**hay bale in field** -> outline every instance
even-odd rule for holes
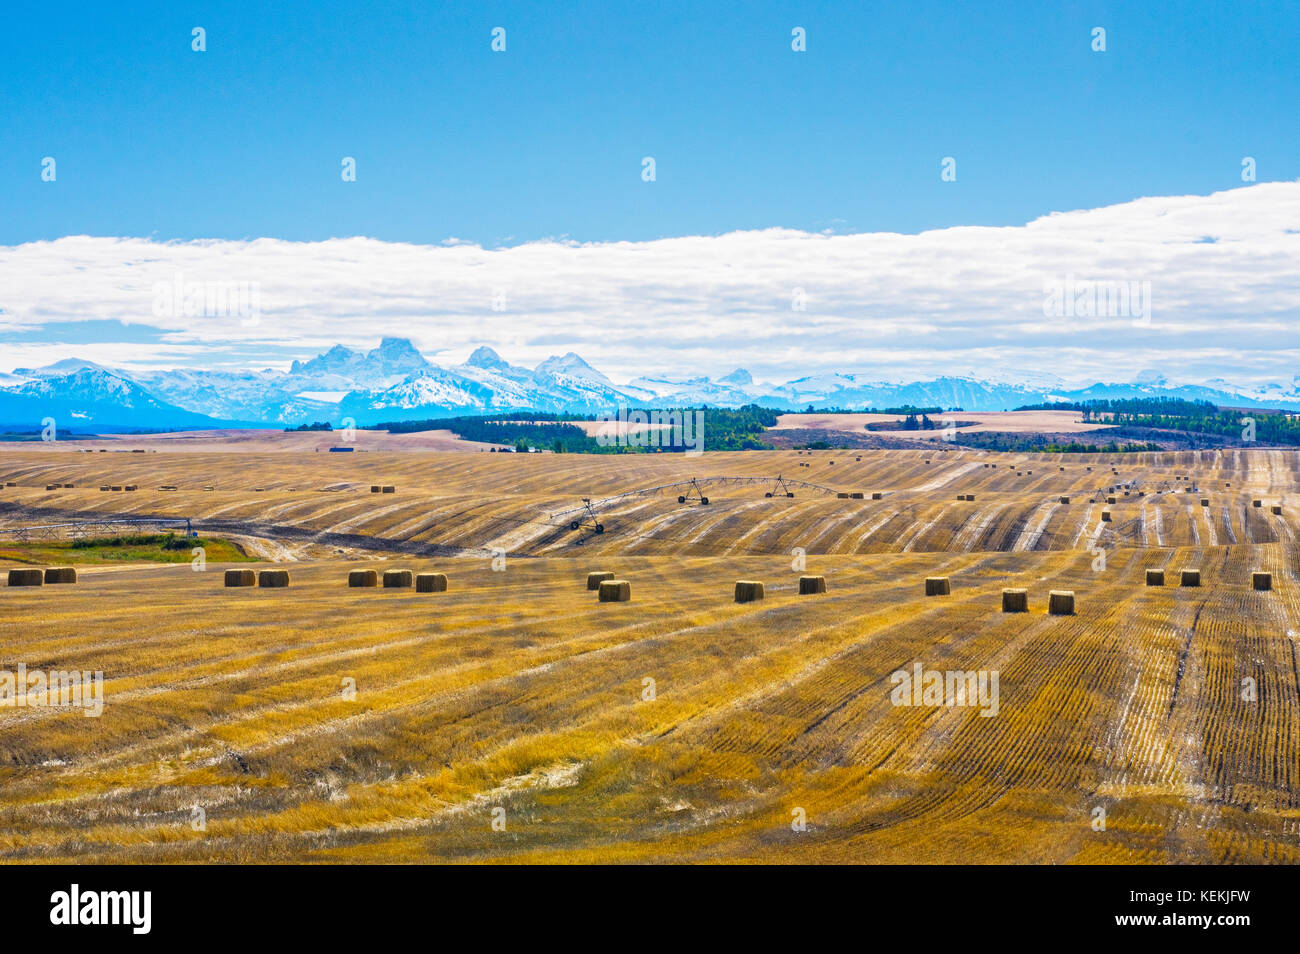
[[[1106,502],[1113,505],[1117,503],[1117,498],[1114,494],[1107,496]]]
[[[202,491],[208,492],[215,491],[215,486],[204,486]]]
[[[630,582],[625,580],[605,580],[600,582],[598,590],[598,602],[625,602],[630,601]]]
[[[69,584],[77,582],[77,576],[76,569],[72,567],[57,567],[53,568],[47,568],[44,572],[44,582],[47,584]]]
[[[237,587],[254,586],[257,581],[256,575],[254,571],[250,569],[227,569],[224,575],[224,585],[227,587]]]
[[[1075,595],[1073,591],[1065,591],[1051,590],[1049,594],[1049,605],[1048,609],[1049,615],[1075,615]]]
[[[263,570],[258,575],[258,586],[262,588],[285,588],[289,586],[289,574],[287,570]]]
[[[756,581],[742,581],[736,581],[734,593],[734,601],[738,603],[745,603],[764,599],[764,583]]]
[[[850,492],[848,496],[852,499],[864,499],[865,495],[863,492]]]
[[[925,596],[950,595],[950,583],[948,577],[927,577],[925,580]]]
[[[1060,472],[1064,472],[1066,468],[1063,466],[1062,466],[1058,468]]]
[[[381,493],[381,485],[371,485],[370,490],[371,493]]]
[[[1254,571],[1252,574],[1252,585],[1255,590],[1262,591],[1267,591],[1272,589],[1272,576],[1271,572],[1261,571]]]
[[[123,490],[127,492],[132,492],[138,490],[138,485],[132,484],[130,485],[124,485]]]
[[[48,484],[44,486],[46,491],[60,488],[60,484]]]
[[[957,501],[965,501],[966,498],[965,494],[959,494],[955,497]]]
[[[836,492],[837,499],[849,499],[849,492]]]
[[[348,581],[348,587],[376,587],[378,584],[378,572],[372,569],[349,570]]]
[[[799,577],[799,595],[825,594],[826,590],[825,576],[815,575],[808,575]]]
[[[177,485],[160,485],[159,490],[162,491],[175,491],[178,489]]]
[[[1003,588],[1002,593],[1002,613],[1028,612],[1028,603],[1027,590],[1019,588]]]
[[[1200,507],[1210,507],[1210,502],[1208,498],[1200,498]]]
[[[587,583],[586,587],[588,591],[597,591],[601,582],[615,578],[615,573],[608,571],[597,571],[595,572],[589,572],[587,576]]]
[[[1063,495],[1058,498],[1060,504],[1064,505],[1068,505],[1070,502],[1070,496]]]
[[[40,569],[11,569],[8,573],[7,585],[11,587],[28,586],[42,586],[44,582],[44,572]]]
[[[1282,506],[1276,504],[1271,506],[1271,513],[1274,515],[1282,515]]]
[[[108,485],[103,485],[98,488],[102,492],[107,492],[111,490],[111,487]]]
[[[412,586],[413,578],[412,571],[408,570],[391,569],[383,571],[382,584],[384,588],[408,588]]]
[[[874,492],[870,495],[872,500],[879,500],[883,499],[883,492]]]
[[[443,592],[447,591],[448,579],[445,573],[420,573],[415,576],[415,591],[422,593]]]
[[[1261,508],[1263,504],[1261,499],[1255,499],[1251,501],[1254,508]]]
[[[1147,568],[1145,578],[1147,586],[1165,586],[1165,572],[1163,568]]]
[[[1180,586],[1185,587],[1199,587],[1201,584],[1201,575],[1199,569],[1191,568],[1183,568],[1180,574]]]
[[[386,494],[390,494],[395,493],[395,486],[391,485],[383,485],[381,488],[381,493]]]
[[[1107,510],[1103,510],[1101,514],[1101,520],[1104,522],[1112,522],[1112,516],[1111,511]]]
[[[119,492],[123,489],[121,485],[112,485],[110,489],[115,492]]]

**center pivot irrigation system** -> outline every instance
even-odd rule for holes
[[[9,528],[0,528],[0,537],[13,537],[22,542],[29,542],[33,540],[47,540],[56,541],[108,535],[121,532],[123,528],[138,528],[147,526],[158,529],[182,529],[186,537],[196,536],[190,518],[105,518],[66,523]]]
[[[710,501],[705,489],[716,486],[761,484],[769,487],[763,496],[794,498],[796,488],[834,496],[838,491],[828,487],[777,475],[773,477],[744,477],[724,476],[697,478],[635,490],[601,499],[582,498],[582,506],[548,514],[552,521],[562,521],[567,519],[571,530],[587,529],[598,534],[604,533],[605,528],[599,517],[599,512],[627,499],[653,496],[676,492],[678,503],[697,501],[701,505],[708,505]]]

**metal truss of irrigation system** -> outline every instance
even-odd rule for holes
[[[149,526],[159,528],[170,527],[183,528],[186,536],[195,535],[190,518],[101,518],[93,520],[12,528],[0,528],[0,536],[13,536],[23,543],[35,540],[61,540],[67,538],[75,539],[108,534],[125,527]]]

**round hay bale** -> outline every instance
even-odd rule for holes
[[[799,577],[799,595],[825,594],[826,590],[826,586],[825,577],[820,575],[808,575]]]
[[[383,572],[382,581],[383,588],[408,588],[412,586],[413,580],[413,573],[409,570],[390,569]]]
[[[40,569],[11,569],[8,573],[8,586],[12,587],[27,586],[42,586],[44,582],[44,572]]]
[[[864,492],[850,492],[848,496],[852,499],[864,499],[865,497]]]
[[[1163,568],[1148,568],[1145,572],[1146,586],[1159,586],[1163,587],[1165,584],[1165,572]]]
[[[123,490],[127,492],[132,492],[138,490],[138,485],[132,484],[130,485],[124,485]]]
[[[611,580],[600,581],[598,592],[598,602],[630,602],[630,582],[625,580]]]
[[[1271,572],[1261,571],[1254,571],[1252,574],[1252,583],[1253,589],[1260,591],[1267,591],[1272,589],[1272,576]]]
[[[254,586],[257,581],[256,575],[254,571],[250,569],[227,569],[224,575],[224,585],[227,587],[237,587]]]
[[[102,492],[107,492],[111,490],[111,487],[108,485],[103,485],[98,488]]]
[[[1180,574],[1180,586],[1185,587],[1199,587],[1201,584],[1201,577],[1200,570],[1192,568],[1183,568]]]
[[[1058,498],[1060,504],[1064,505],[1068,505],[1070,502],[1070,496],[1063,495]]]
[[[1101,520],[1104,522],[1111,522],[1112,518],[1111,511],[1107,510],[1103,510],[1101,514]]]
[[[121,485],[112,485],[110,489],[115,492],[119,492],[123,489]]]
[[[57,484],[47,484],[44,489],[48,490],[59,489],[61,485],[56,483]]]
[[[588,591],[597,591],[601,582],[614,579],[615,573],[608,571],[588,572],[586,587]]]
[[[348,586],[360,588],[365,587],[377,587],[379,578],[377,570],[372,569],[349,570],[348,581]]]
[[[1028,603],[1027,590],[1018,588],[1003,588],[1002,593],[1002,613],[1028,612]]]
[[[1262,500],[1258,499],[1251,500],[1253,508],[1262,508]]]
[[[289,574],[287,570],[263,570],[258,575],[258,586],[261,588],[287,588],[289,585]]]
[[[872,500],[879,500],[883,499],[883,492],[874,492],[870,495]]]
[[[849,492],[836,492],[837,499],[849,499]]]
[[[380,485],[371,485],[370,490],[371,493],[380,493],[381,489]]]
[[[1115,495],[1111,495],[1107,497],[1106,502],[1113,505],[1117,503],[1117,499]]]
[[[1282,506],[1276,504],[1271,506],[1271,511],[1273,515],[1282,515]]]
[[[948,577],[927,577],[925,580],[925,596],[950,595],[950,582]]]
[[[1060,591],[1054,590],[1049,592],[1049,605],[1048,609],[1049,615],[1075,615],[1075,595],[1073,591]]]
[[[764,583],[756,581],[743,581],[736,581],[734,593],[734,601],[738,603],[745,603],[764,599]]]
[[[77,575],[75,567],[57,567],[55,568],[47,568],[44,572],[44,582],[47,584],[69,584],[77,582]]]
[[[383,485],[380,491],[384,494],[390,494],[395,493],[395,486],[391,485]]]
[[[445,573],[420,573],[415,578],[415,590],[421,593],[446,592],[448,584],[448,579]]]
[[[976,499],[974,494],[967,494],[966,497],[967,502],[972,502]]]
[[[1210,502],[1208,498],[1200,498],[1200,507],[1210,507]]]
[[[959,494],[955,497],[957,501],[965,501],[966,498],[964,494]]]

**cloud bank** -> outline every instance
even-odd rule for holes
[[[337,343],[368,349],[383,335],[407,336],[434,361],[457,364],[478,344],[492,345],[512,362],[532,365],[552,354],[574,350],[619,381],[647,371],[716,375],[745,366],[760,380],[783,381],[799,375],[841,370],[893,381],[949,373],[1025,381],[1050,374],[1072,384],[1129,379],[1150,368],[1179,383],[1223,377],[1238,383],[1289,382],[1300,370],[1300,182],[1263,183],[1205,196],[1152,197],[1098,209],[1051,214],[1019,227],[956,227],[920,233],[815,234],[783,229],[617,243],[538,242],[493,250],[454,241],[418,246],[354,237],[307,244],[280,240],[156,242],[147,239],[78,236],[0,248],[0,368],[39,365],[72,355],[135,369],[181,366],[282,367]],[[255,287],[259,314],[256,322],[157,307],[157,288],[183,281]],[[1044,314],[1051,288],[1086,286],[1090,281],[1150,287],[1149,315]]]

